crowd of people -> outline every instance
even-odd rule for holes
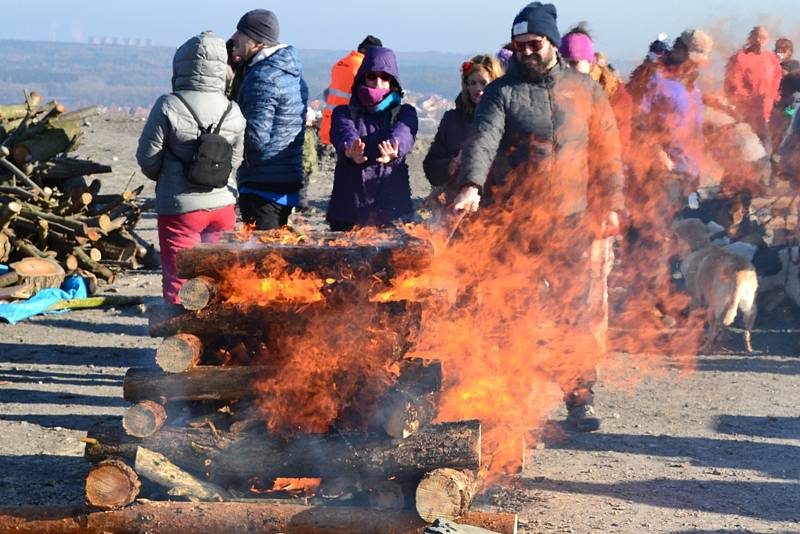
[[[590,30],[583,23],[561,35],[555,6],[532,1],[513,18],[509,43],[497,53],[477,55],[460,65],[461,91],[452,110],[445,113],[424,163],[424,171],[434,190],[427,205],[452,213],[520,206],[509,200],[558,189],[547,209],[554,222],[586,230],[587,239],[577,254],[587,261],[579,263],[554,256],[550,261],[563,263],[564,273],[585,273],[587,304],[602,316],[594,333],[602,347],[608,319],[607,279],[613,263],[613,241],[623,230],[630,241],[660,249],[665,265],[669,251],[663,243],[671,220],[712,196],[764,185],[763,174],[792,178],[800,173],[800,67],[789,39],[779,38],[771,51],[768,30],[757,26],[727,64],[722,91],[709,90],[701,83],[714,45],[710,36],[699,29],[687,29],[672,43],[661,37],[650,44],[646,57],[626,82],[594,45]],[[242,16],[229,42],[209,32],[189,39],[174,55],[172,93],[162,96],[154,105],[140,140],[137,158],[145,175],[156,181],[156,207],[163,268],[164,300],[176,304],[181,283],[175,268],[176,250],[213,239],[234,227],[237,202],[242,220],[260,230],[280,228],[301,203],[306,176],[302,156],[317,147],[305,137],[308,94],[296,48],[281,42],[277,17],[269,10],[253,10]],[[343,231],[365,226],[382,226],[415,219],[406,157],[413,149],[418,128],[416,108],[403,102],[403,87],[395,53],[371,34],[333,66],[319,140],[331,146],[337,158],[327,220],[332,230]],[[721,136],[709,138],[707,124],[712,114],[728,116],[758,139],[763,151],[742,162],[726,150],[737,143]],[[592,406],[593,376],[582,376],[564,390],[570,421],[581,430],[594,430],[600,425]],[[716,153],[721,179],[716,189],[703,191],[708,153]],[[669,284],[667,268],[655,282]]]

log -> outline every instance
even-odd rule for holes
[[[215,280],[207,276],[200,276],[189,280],[183,285],[179,291],[179,296],[181,304],[186,310],[196,311],[206,308],[214,299],[218,293],[218,286]]]
[[[15,272],[11,271],[4,274],[0,275],[0,288],[12,286],[18,284],[19,280],[19,275]]]
[[[310,239],[324,244],[313,244],[284,245],[279,243],[249,243],[246,248],[242,242],[230,242],[231,236],[226,234],[221,242],[213,244],[201,244],[191,248],[180,250],[177,256],[177,268],[179,277],[189,279],[203,275],[216,278],[227,268],[238,265],[269,265],[269,258],[274,255],[280,256],[290,264],[308,272],[319,273],[321,277],[338,277],[343,268],[359,273],[371,275],[385,271],[389,278],[408,270],[419,272],[430,266],[433,256],[433,247],[428,241],[393,234],[390,240],[364,240],[360,242],[340,233],[330,232],[311,235]],[[325,244],[337,239],[342,240],[348,239],[353,243],[346,245],[332,245]]]
[[[54,223],[82,237],[90,237],[88,226],[83,222],[75,218],[60,216],[50,212],[41,209],[30,204],[23,204],[20,214],[25,217],[31,220],[45,220],[50,223]]]
[[[22,209],[22,205],[18,202],[14,201],[10,201],[2,204],[2,208],[0,208],[0,230],[6,229],[11,221],[21,213]]]
[[[108,459],[92,467],[86,478],[85,488],[86,494],[86,502],[89,506],[105,510],[115,509],[126,506],[134,501],[139,493],[141,484],[136,472],[123,461],[116,459]]]
[[[47,311],[62,310],[91,309],[103,307],[115,307],[135,305],[141,304],[143,300],[142,297],[136,296],[112,295],[104,295],[85,298],[79,298],[61,301],[49,307]],[[97,288],[92,289],[92,283],[91,279],[87,279],[87,284],[89,290],[89,294],[93,294]],[[83,273],[84,278],[88,277]]]
[[[200,362],[203,349],[203,345],[200,338],[192,334],[178,334],[165,339],[156,350],[156,363],[164,372],[171,373],[181,373],[197,366]]]
[[[5,157],[0,157],[0,166],[11,172],[11,173],[15,180],[18,180],[24,184],[28,188],[32,190],[36,193],[44,196],[44,193],[41,187],[26,174]]]
[[[179,333],[192,333],[198,335],[238,335],[249,336],[256,332],[264,332],[266,337],[273,331],[282,335],[293,332],[302,333],[310,320],[319,314],[329,314],[345,316],[350,312],[362,318],[374,312],[373,318],[375,322],[383,322],[387,328],[406,336],[411,336],[411,331],[418,327],[422,309],[421,303],[405,301],[382,303],[351,303],[340,306],[328,306],[323,302],[308,304],[277,304],[269,308],[257,306],[217,304],[195,312],[187,312],[180,306],[169,306],[153,307],[149,317],[149,336],[154,337],[166,337]]]
[[[415,507],[420,517],[427,522],[432,522],[437,519],[454,520],[464,516],[468,511],[473,499],[480,487],[479,479],[472,472],[446,468],[441,468],[426,474],[418,484],[416,491]]]
[[[22,141],[14,144],[11,151],[13,160],[19,165],[31,162],[45,162],[51,159],[73,147],[74,141],[80,133],[80,127],[77,122],[65,121],[50,121],[46,128],[31,137],[27,137]]]
[[[168,489],[169,496],[176,496],[185,497],[194,502],[199,501],[219,501],[228,500],[230,497],[224,489],[212,483],[200,480],[176,466],[163,455],[143,447],[137,447],[135,462],[136,472],[143,477]]]
[[[134,437],[143,438],[153,435],[163,426],[167,419],[166,411],[162,405],[152,401],[145,400],[137,403],[126,410],[122,418],[122,425],[127,434]]]
[[[101,109],[97,106],[91,106],[72,111],[63,113],[59,117],[59,121],[82,121],[93,116],[97,116],[101,114]]]
[[[12,104],[10,105],[0,105],[0,119],[6,119],[4,120],[15,119],[20,119],[26,117],[31,110],[29,108],[27,104]]]
[[[92,533],[139,534],[146,532],[153,534],[216,534],[246,532],[266,532],[294,534],[316,534],[322,532],[329,534],[423,534],[427,526],[412,510],[387,511],[353,507],[317,506],[270,502],[246,502],[200,503],[143,501],[120,510],[92,512],[82,507],[35,507],[8,506],[0,508],[0,523],[4,532],[14,532],[20,534],[63,534]],[[503,534],[517,534],[517,514],[482,512],[472,512],[459,522]]]
[[[442,372],[441,361],[416,359],[406,360],[398,381],[381,400],[373,417],[372,426],[382,428],[389,436],[397,438],[408,437],[422,427],[431,423],[438,413],[438,393],[441,389],[442,383]]]
[[[460,524],[445,520],[437,519],[429,527],[425,529],[424,534],[495,534],[495,531],[489,530],[479,527]]]
[[[29,288],[35,293],[42,289],[60,287],[64,280],[65,276],[65,271],[57,262],[50,259],[41,258],[27,257],[17,262],[10,264],[10,268],[18,275],[20,284]]]
[[[137,256],[137,243],[132,239],[123,235],[119,232],[113,232],[105,238],[97,242],[96,246],[100,251],[104,259],[115,261],[129,261]],[[109,218],[109,229],[112,222]]]
[[[178,466],[198,476],[202,474],[221,486],[240,486],[255,476],[264,481],[282,477],[337,477],[343,474],[356,473],[366,479],[385,480],[392,476],[399,480],[422,477],[426,473],[442,467],[470,470],[478,469],[481,462],[480,421],[466,421],[432,424],[406,439],[388,439],[381,434],[369,433],[304,434],[285,438],[267,432],[266,425],[241,433],[214,431],[208,428],[176,428],[166,424],[158,433],[141,440],[126,435],[119,424],[101,421],[88,435],[96,441],[86,444],[85,457],[90,462],[116,457],[132,461],[137,445],[163,454]]]
[[[13,250],[13,246],[10,235],[1,229],[0,230],[0,263],[6,263],[8,260],[10,255]]]
[[[230,367],[208,366],[197,366],[185,372],[179,373],[165,373],[160,370],[145,368],[130,368],[126,373],[123,383],[123,395],[126,400],[134,402],[145,400],[164,401],[189,400],[237,400],[252,397],[256,392],[251,385],[253,381],[268,375],[275,370],[267,366],[235,366]]]
[[[80,267],[94,274],[109,283],[114,280],[114,274],[110,269],[91,259],[81,247],[74,247],[72,253],[77,259]]]

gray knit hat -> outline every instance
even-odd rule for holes
[[[278,20],[275,14],[271,11],[263,9],[257,9],[247,12],[242,16],[237,25],[237,29],[248,37],[257,42],[267,45],[274,45],[278,44],[279,34],[280,29]]]

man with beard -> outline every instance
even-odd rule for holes
[[[455,210],[474,212],[482,205],[487,207],[485,216],[489,221],[501,212],[499,219],[509,225],[507,242],[497,244],[498,248],[517,247],[535,254],[540,272],[532,273],[530,292],[542,298],[529,304],[542,307],[542,318],[555,319],[568,328],[570,337],[593,338],[591,323],[598,311],[589,309],[586,302],[589,285],[589,252],[592,240],[615,234],[619,226],[618,212],[623,209],[623,173],[618,132],[613,112],[601,86],[588,77],[571,70],[557,53],[561,42],[555,5],[531,2],[515,17],[511,33],[514,52],[505,75],[488,85],[476,112],[473,135],[464,150],[460,180],[464,184],[454,203]],[[572,344],[592,351],[576,369],[561,373],[557,379],[564,391],[569,423],[580,431],[592,431],[600,427],[593,406],[594,364],[602,358],[603,351],[599,343],[576,343]]]

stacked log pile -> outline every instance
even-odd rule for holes
[[[102,182],[96,178],[87,184],[86,177],[112,172],[110,166],[66,156],[80,144],[82,121],[100,112],[95,107],[68,112],[57,102],[42,104],[39,94],[29,93],[23,105],[0,105],[0,263],[13,263],[23,261],[52,277],[81,270],[109,283],[120,268],[136,268],[145,260],[150,268],[154,268],[154,248],[136,235],[134,229],[142,212],[138,198],[142,188],[118,194],[100,194]],[[30,283],[8,283],[3,297],[27,298],[33,287]]]
[[[281,379],[282,361],[269,352],[279,338],[304,329],[322,313],[337,316],[355,311],[333,295],[330,301],[290,306],[285,304],[229,305],[218,277],[225,265],[238,262],[245,250],[251,263],[277,252],[292,264],[313,268],[309,249],[300,254],[297,246],[249,246],[245,249],[224,241],[219,245],[203,245],[178,254],[179,271],[190,279],[181,292],[186,308],[174,306],[154,311],[150,320],[150,335],[164,338],[155,355],[155,367],[129,369],[123,384],[124,398],[133,403],[120,422],[99,423],[89,434],[84,458],[97,466],[87,478],[87,504],[102,509],[116,509],[132,501],[150,485],[159,489],[149,497],[164,499],[180,497],[195,501],[237,501],[255,504],[267,494],[273,498],[302,496],[313,507],[347,506],[347,517],[362,517],[366,525],[379,509],[389,523],[375,532],[410,532],[437,519],[461,521],[485,528],[497,528],[496,518],[504,517],[503,531],[515,531],[515,516],[492,515],[492,522],[468,510],[481,485],[481,426],[479,421],[434,422],[443,379],[440,361],[406,357],[423,303],[410,301],[361,303],[379,323],[363,326],[378,331],[388,328],[386,358],[398,367],[397,380],[367,407],[343,406],[338,419],[326,433],[288,433],[269,430],[255,383],[266,378]],[[423,243],[404,241],[402,247],[355,251],[343,246],[306,245],[319,251],[322,269],[332,268],[336,255],[349,272],[375,273],[374,266],[381,265],[381,277],[394,265],[428,261]],[[342,517],[326,523],[331,532],[360,531]],[[275,522],[283,512],[279,507],[268,513]]]

